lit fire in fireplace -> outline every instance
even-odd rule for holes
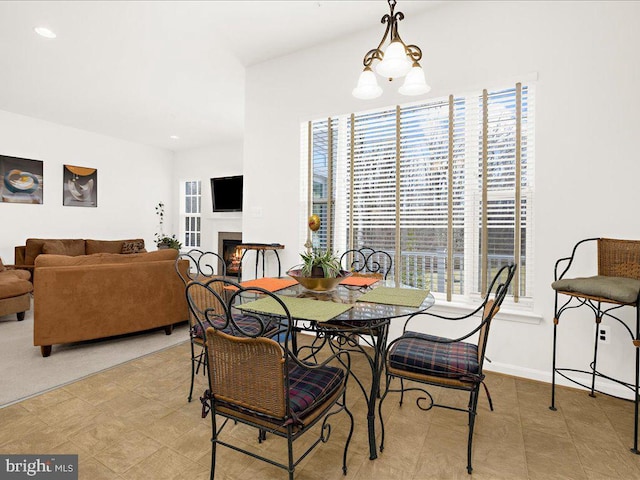
[[[237,274],[240,268],[240,263],[242,255],[242,249],[236,247],[232,255],[229,257],[227,267],[227,272],[233,274]]]

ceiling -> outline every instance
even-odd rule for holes
[[[367,1],[239,1],[0,1],[0,109],[122,139],[176,151],[242,138],[244,106],[244,71],[248,66],[359,31],[378,27],[380,37],[371,38],[371,45],[363,45],[363,53],[378,41],[384,32],[379,19],[389,10],[385,0]],[[396,8],[408,16],[442,2],[401,0]],[[33,32],[36,26],[46,26],[57,34],[56,39],[46,39]]]

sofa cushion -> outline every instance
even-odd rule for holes
[[[42,254],[51,254],[73,256],[85,255],[85,247],[84,242],[55,240],[45,241],[42,247]]]
[[[147,262],[169,260],[175,261],[178,255],[178,251],[174,249],[167,249],[150,252],[124,255],[120,254],[104,253],[73,257],[57,255],[40,255],[36,260],[36,268],[58,266],[77,266],[124,263],[141,262]]]
[[[31,276],[31,274],[28,270],[16,269],[6,269],[0,274],[4,275],[8,275],[23,280],[30,280]]]
[[[37,256],[43,253],[43,247],[46,242],[59,241],[69,246],[70,250],[81,252],[76,255],[85,254],[85,240],[81,239],[44,239],[30,238],[26,240],[25,259],[25,265],[34,265]]]
[[[144,248],[144,240],[142,239],[109,240],[96,240],[86,239],[86,255],[92,255],[98,253],[107,253],[118,254],[122,253],[123,244],[126,242],[142,242]]]
[[[32,283],[30,281],[22,279],[8,273],[6,273],[9,271],[0,273],[0,299],[15,297],[31,292],[33,289]]]
[[[121,253],[124,254],[129,254],[142,253],[146,252],[145,246],[144,244],[144,240],[136,240],[132,241],[123,241]]]
[[[4,265],[0,257],[0,273],[5,273],[9,275],[12,275],[20,279],[25,280],[30,280],[32,274],[28,270],[14,269],[8,269]]]

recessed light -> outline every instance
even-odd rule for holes
[[[35,27],[34,29],[36,33],[46,38],[50,38],[51,39],[56,38],[56,34],[54,32],[49,29],[45,27]]]
[[[168,138],[175,140],[179,139],[180,137],[176,135],[172,135]]]

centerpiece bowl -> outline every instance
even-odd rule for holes
[[[303,276],[300,269],[293,268],[286,272],[287,274],[294,279],[306,289],[317,292],[325,292],[333,291],[343,279],[352,275],[350,271],[341,270],[339,275],[336,277],[329,277],[331,278],[316,276]]]

